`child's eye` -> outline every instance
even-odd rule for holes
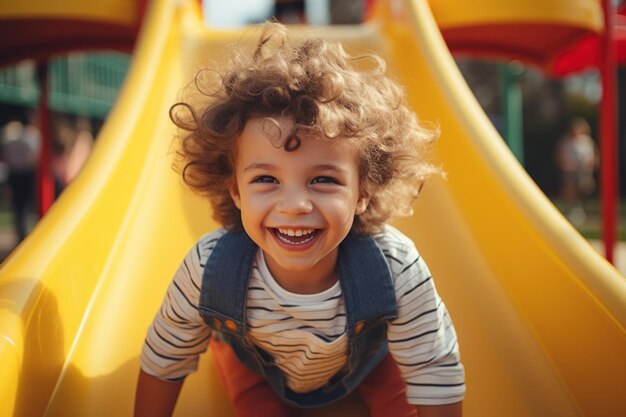
[[[318,176],[320,177],[315,177],[312,181],[313,184],[337,184],[339,183],[335,178],[327,176]]]
[[[275,183],[279,182],[273,177],[268,175],[262,175],[254,178],[253,177],[252,183]]]

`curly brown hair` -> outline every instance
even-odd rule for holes
[[[212,205],[214,218],[229,230],[242,229],[241,215],[231,198],[230,190],[234,180],[235,140],[252,117],[289,116],[295,123],[283,145],[285,151],[294,151],[300,144],[299,132],[305,130],[328,140],[351,140],[358,148],[361,193],[370,199],[366,211],[355,218],[353,230],[361,235],[380,232],[390,217],[412,215],[412,205],[425,179],[441,170],[424,160],[438,133],[435,129],[427,129],[419,124],[416,115],[408,108],[402,88],[385,73],[385,61],[373,54],[356,57],[349,56],[339,43],[312,37],[295,43],[290,40],[285,27],[277,23],[265,23],[254,51],[247,51],[242,47],[235,48],[228,67],[220,70],[205,69],[198,72],[191,86],[193,91],[201,100],[187,99],[173,105],[169,112],[172,120],[183,132],[174,165],[190,188],[208,197]],[[364,58],[373,63],[369,69],[363,69]]]

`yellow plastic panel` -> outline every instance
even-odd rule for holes
[[[601,5],[599,0],[528,0],[520,1],[482,0],[479,5],[475,2],[460,0],[429,0],[435,20],[441,29],[448,29],[456,27],[478,26],[493,24],[518,23],[543,23],[578,27],[600,33],[603,27],[603,14]]]
[[[426,1],[383,1],[372,23],[361,27],[305,29],[343,42],[351,53],[374,50],[387,59],[391,71],[406,87],[412,105],[422,119],[441,125],[438,153],[449,179],[431,181],[416,206],[416,215],[396,224],[414,239],[431,268],[456,325],[467,374],[466,416],[623,416],[626,406],[623,384],[626,373],[626,283],[559,214],[512,157],[467,88],[441,38]],[[200,235],[213,228],[209,204],[187,191],[170,167],[173,130],[167,111],[202,62],[222,57],[227,44],[242,37],[241,32],[214,32],[203,28],[195,1],[157,0],[150,9],[127,81],[118,103],[103,130],[89,164],[27,239],[3,265],[0,274],[0,370],[0,416],[130,416],[141,345],[148,326],[182,257]],[[186,381],[175,415],[232,416],[232,411],[217,380],[209,354],[201,360],[200,370]],[[302,415],[368,415],[354,397],[328,410],[308,411]]]

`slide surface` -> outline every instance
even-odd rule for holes
[[[382,1],[371,22],[358,28],[304,29],[341,41],[352,54],[374,50],[386,59],[391,73],[405,86],[411,103],[422,120],[439,124],[442,133],[436,152],[449,177],[429,182],[413,217],[394,223],[414,240],[428,263],[457,328],[467,375],[466,417],[607,416],[626,415],[626,280],[600,257],[554,208],[511,155],[470,92],[444,44],[425,0]],[[219,63],[229,42],[255,38],[255,32],[216,32],[204,28],[194,1],[156,0],[149,10],[120,100],[103,129],[90,162],[22,245],[3,263],[0,278],[0,416],[131,416],[141,342],[176,267],[198,237],[215,227],[208,204],[185,189],[171,168],[173,128],[167,112],[197,69],[213,60]],[[179,416],[199,415],[228,416],[233,413],[217,381],[209,353],[202,358],[199,371],[187,379],[175,414]],[[352,397],[328,410],[306,411],[302,415],[367,415],[359,401]]]

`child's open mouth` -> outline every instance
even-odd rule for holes
[[[296,229],[274,228],[275,234],[280,241],[286,244],[293,245],[303,245],[310,242],[314,239],[317,234],[317,230],[305,228],[301,229]]]

